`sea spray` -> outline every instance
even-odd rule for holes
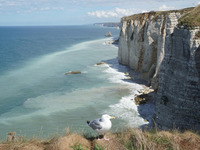
[[[138,108],[134,102],[135,94],[140,94],[137,92],[143,89],[143,86],[134,82],[134,80],[127,79],[127,75],[124,73],[128,71],[128,68],[125,66],[120,65],[117,61],[117,59],[113,59],[111,63],[110,61],[110,64],[107,64],[101,65],[106,69],[102,72],[104,72],[111,75],[108,77],[108,81],[112,83],[117,83],[121,85],[125,86],[129,89],[129,93],[128,95],[121,98],[118,103],[113,105],[109,105],[109,109],[105,110],[104,113],[110,114],[115,116],[118,118],[119,118],[125,122],[124,125],[127,126],[131,127],[135,127],[135,128],[145,124],[147,124],[142,117],[139,117]]]

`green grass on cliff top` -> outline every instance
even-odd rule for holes
[[[153,16],[153,20],[155,21],[160,17],[158,16],[163,15],[165,16],[169,14],[170,13],[174,12],[178,12],[182,14],[184,14],[178,21],[178,26],[185,26],[190,28],[191,29],[192,29],[197,26],[200,26],[200,5],[196,6],[198,7],[194,7],[186,8],[178,10],[162,11],[156,11],[158,12],[153,11],[146,13],[137,14],[129,16],[123,18],[124,21],[137,20],[139,20],[141,22]]]
[[[188,27],[192,29],[195,27],[199,26],[200,28],[200,5],[199,5],[187,13],[182,16],[179,20],[178,26],[184,26]]]

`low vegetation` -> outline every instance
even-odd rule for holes
[[[184,14],[179,20],[178,26],[185,26],[189,28],[190,29],[195,29],[193,28],[199,26],[200,28],[200,5],[199,5],[187,13]]]
[[[162,15],[165,16],[171,13],[175,12],[175,13],[177,12],[181,14],[185,14],[193,10],[195,8],[193,7],[189,7],[191,8],[186,8],[178,10],[162,11],[151,11],[146,13],[136,14],[129,16],[127,16],[122,19],[125,21],[127,21],[134,20],[132,21],[139,20],[140,22],[141,23],[152,17],[154,21],[155,21],[161,17],[158,17]]]
[[[169,14],[174,12],[175,13],[185,14],[189,12],[195,8],[196,7],[188,7],[190,8],[186,8],[178,10],[174,10],[164,11],[160,11],[156,12],[156,15],[154,16],[154,20],[157,20],[158,19],[160,15],[166,16],[169,15]]]
[[[123,17],[123,20],[126,21],[130,22],[130,20],[134,20],[132,21],[139,20],[140,21],[140,25],[144,20],[145,22],[148,18],[152,18],[151,17],[156,15],[156,12],[154,11],[150,11],[152,12],[137,14],[125,17]]]
[[[159,19],[161,15],[164,16],[170,15],[168,14],[173,12],[183,14],[179,20],[178,21],[178,25],[179,27],[183,26],[189,29],[193,29],[198,26],[200,27],[200,5],[196,6],[198,7],[194,7],[186,8],[178,10],[162,11],[153,11],[146,13],[137,14],[129,16],[123,18],[123,20],[128,22],[128,24],[131,20],[135,21],[136,20],[140,21],[140,24],[142,24],[142,22],[147,20],[148,19],[152,18],[155,21]],[[197,36],[200,37],[200,33],[199,32]]]
[[[4,142],[0,143],[0,150],[177,150],[200,149],[200,134],[189,131],[182,133],[176,130],[168,131],[159,131],[155,129],[142,131],[141,129],[127,129],[118,133],[109,133],[106,135],[110,138],[109,142],[103,139],[99,140],[95,137],[90,137],[87,135],[80,135],[72,133],[69,133],[59,137],[55,137],[49,140],[40,140],[34,139],[28,140]]]

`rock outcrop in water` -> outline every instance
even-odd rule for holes
[[[179,10],[164,12],[152,12],[140,14],[122,18],[121,22],[122,24],[119,40],[119,48],[118,55],[119,63],[130,66],[133,69],[142,73],[144,77],[148,80],[151,86],[157,91],[157,95],[155,115],[155,119],[157,126],[163,129],[175,128],[184,129],[195,129],[200,130],[200,55],[200,30],[198,24],[192,24],[192,21],[188,22],[186,18],[190,18],[189,16],[196,13],[197,18],[200,13],[200,5],[195,8],[190,8]],[[181,23],[180,20],[184,20]]]
[[[66,72],[65,75],[72,74],[81,74],[81,71],[69,71],[71,72]]]

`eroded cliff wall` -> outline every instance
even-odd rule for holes
[[[163,15],[157,16],[155,21],[155,13],[149,13],[141,14],[140,18],[135,20],[124,18],[122,18],[122,26],[119,39],[119,44],[118,59],[121,64],[130,66],[131,68],[144,74],[144,76],[150,83],[152,78],[157,78],[161,63],[164,57],[165,38],[173,33],[174,28],[177,24],[180,17],[180,13],[173,12],[166,16]]]
[[[118,57],[119,63],[130,66],[131,68],[144,74],[149,82],[157,91],[157,95],[155,115],[155,119],[156,123],[160,128],[167,129],[175,127],[182,129],[186,129],[191,128],[200,130],[200,56],[200,38],[197,36],[199,32],[199,27],[194,28],[189,30],[184,27],[177,27],[178,22],[180,17],[191,11],[189,9],[188,12],[178,11],[173,11],[157,14],[159,13],[154,12],[136,15],[122,18],[122,25],[119,40],[119,46]]]
[[[155,120],[157,124],[161,128],[166,129],[170,128],[189,129],[191,128],[196,130],[200,130],[200,78],[199,74],[200,70],[199,66],[200,54],[200,39],[195,38],[195,33],[200,29],[190,31],[186,29],[179,29],[175,28],[173,34],[166,38],[165,47],[165,53],[164,58],[161,65],[159,75],[159,86],[157,94],[156,109],[156,115]]]

